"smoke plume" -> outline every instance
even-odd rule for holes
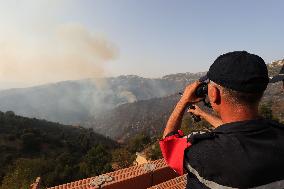
[[[87,78],[102,77],[105,73],[105,64],[110,61],[116,58],[117,54],[117,49],[108,40],[101,36],[96,36],[80,25],[72,24],[65,25],[62,25],[53,30],[45,39],[37,40],[30,40],[13,36],[0,41],[0,79],[3,81],[7,81],[17,83],[24,83],[27,85],[36,85],[44,83],[53,82],[64,80],[73,80]]]

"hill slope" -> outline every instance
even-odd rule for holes
[[[193,74],[189,73],[179,74],[170,75],[157,79],[151,79],[134,76],[121,76],[112,78],[96,79],[91,79],[75,81],[68,81],[34,87],[21,89],[13,89],[0,91],[0,110],[5,111],[13,110],[17,114],[29,117],[35,117],[65,124],[78,124],[103,111],[109,110],[121,104],[159,97],[167,96],[173,94],[182,89],[184,85],[200,77],[204,73]]]
[[[112,138],[120,140],[124,140],[131,136],[136,134],[140,132],[146,133],[151,136],[159,135],[162,131],[165,126],[166,122],[176,103],[180,97],[177,95],[171,95],[171,96],[160,98],[156,98],[148,100],[140,101],[134,103],[130,103],[122,105],[110,111],[105,112],[105,113],[93,120],[90,120],[86,125],[93,127],[95,131]],[[269,104],[271,107],[273,115],[283,122],[284,120],[284,101],[282,87],[282,83],[276,83],[274,84],[269,84],[267,89],[262,100],[262,104]],[[284,61],[279,61],[268,65],[269,73],[272,74],[277,74],[280,70],[281,66],[283,65]],[[178,75],[182,77],[182,73]]]
[[[0,113],[0,184],[2,180],[2,185],[1,189],[8,188],[20,188],[16,184],[20,183],[29,185],[34,178],[38,176],[42,176],[44,181],[43,186],[55,185],[94,174],[99,174],[103,172],[111,170],[111,155],[108,151],[118,146],[117,143],[103,136],[93,132],[92,129],[86,129],[81,127],[67,126],[56,123],[48,122],[44,120],[32,119],[15,115],[13,112]],[[91,171],[92,168],[97,171]]]
[[[86,123],[87,126],[93,127],[95,131],[109,137],[116,139],[123,140],[129,138],[134,135],[140,133],[145,133],[150,136],[155,136],[160,134],[162,129],[166,122],[174,106],[179,99],[179,95],[172,95],[167,97],[150,99],[121,105],[111,110],[99,115],[97,118]]]

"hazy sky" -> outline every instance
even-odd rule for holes
[[[283,22],[284,16],[284,1],[280,0],[194,0],[77,0],[0,0],[0,88],[21,87],[56,81],[91,77],[114,76],[122,74],[135,74],[146,77],[159,77],[167,74],[181,72],[191,72],[206,71],[219,54],[234,50],[245,50],[260,55],[267,62],[284,58],[284,26]]]

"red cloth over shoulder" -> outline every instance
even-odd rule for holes
[[[182,131],[180,130],[178,130],[178,134],[176,134],[166,137],[159,142],[162,153],[165,160],[169,166],[170,167],[176,171],[179,175],[183,175],[183,174],[184,152],[187,147],[191,146],[191,143],[187,142],[187,138],[182,138],[184,135]]]

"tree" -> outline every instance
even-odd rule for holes
[[[14,165],[10,167],[10,169],[4,178],[2,184],[1,189],[28,189],[30,185],[36,178],[36,177],[41,176],[41,174],[44,170],[46,165],[44,160],[40,159],[18,159],[14,164]]]
[[[90,176],[94,176],[111,171],[112,171],[111,164],[110,165],[111,159],[111,155],[108,151],[103,145],[99,144],[90,149],[84,158],[84,161],[80,163],[80,171],[82,175]]]
[[[261,104],[259,110],[260,114],[265,118],[267,119],[274,120],[278,121],[279,119],[273,115],[272,106],[272,102],[268,102],[268,103]]]
[[[15,115],[16,114],[12,111],[9,111],[5,112],[5,115],[9,117],[14,117]]]
[[[126,148],[121,148],[114,150],[112,153],[112,163],[113,163],[118,166],[118,169],[129,167],[133,162],[135,158],[135,155],[131,154]]]
[[[158,140],[157,142],[154,143],[151,147],[149,151],[149,158],[152,160],[156,160],[162,158],[162,154],[161,151]]]
[[[22,141],[23,149],[25,152],[36,152],[40,150],[40,141],[37,135],[31,132],[27,132],[29,133],[24,133],[21,137]]]
[[[137,135],[130,139],[127,144],[127,149],[132,153],[139,152],[143,150],[146,146],[147,144],[151,143],[151,138],[149,136],[142,134],[137,134]]]

